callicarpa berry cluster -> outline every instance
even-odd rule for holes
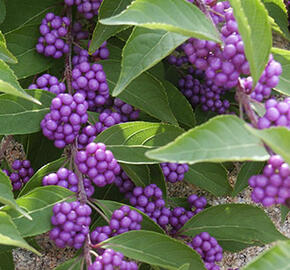
[[[196,263],[208,270],[222,270],[223,251],[250,246],[254,243],[269,244],[260,239],[261,228],[256,229],[252,222],[246,229],[241,216],[237,217],[239,224],[229,218],[231,204],[226,205],[226,216],[230,223],[213,225],[214,217],[208,215],[214,206],[209,205],[208,192],[218,196],[231,194],[232,188],[228,178],[233,169],[226,163],[217,164],[216,168],[222,173],[213,173],[209,162],[224,160],[208,158],[210,150],[219,152],[220,148],[209,150],[201,147],[206,142],[206,135],[198,142],[198,136],[188,137],[190,141],[182,151],[176,147],[169,158],[151,159],[147,151],[177,143],[188,134],[209,134],[220,144],[224,144],[225,149],[230,150],[216,130],[206,130],[208,118],[224,119],[230,115],[238,114],[247,121],[248,129],[256,128],[257,132],[267,132],[269,128],[282,127],[288,132],[290,127],[290,97],[277,97],[273,89],[279,87],[283,70],[274,53],[265,57],[264,69],[255,81],[243,38],[230,1],[204,0],[180,1],[192,11],[198,7],[203,11],[212,27],[220,32],[221,43],[190,37],[167,56],[160,66],[148,71],[144,59],[138,59],[145,73],[136,78],[116,97],[112,88],[122,80],[126,63],[124,50],[130,48],[130,42],[140,42],[135,35],[137,31],[101,23],[99,17],[108,17],[123,8],[122,16],[142,2],[144,6],[149,3],[156,5],[158,1],[134,1],[126,8],[122,0],[117,6],[108,0],[64,0],[61,5],[44,15],[39,26],[39,36],[35,43],[35,49],[39,56],[51,62],[33,77],[21,76],[30,95],[37,98],[42,95],[44,107],[29,107],[29,113],[34,113],[35,108],[42,112],[39,131],[42,139],[54,145],[55,155],[60,159],[42,167],[33,154],[29,153],[30,145],[34,138],[24,132],[28,159],[4,163],[12,169],[3,169],[17,197],[22,191],[28,198],[48,200],[51,207],[49,237],[57,248],[83,249],[77,260],[89,270],[130,270],[143,269],[152,258],[156,267],[166,267],[166,260],[171,261],[170,268],[184,267],[183,254],[177,249],[178,259],[172,263],[171,254],[175,256],[172,246],[180,246],[192,264]],[[290,206],[290,170],[286,154],[281,156],[270,149],[265,140],[265,148],[262,141],[256,144],[265,151],[262,159],[257,153],[254,160],[263,161],[269,157],[264,169],[244,180],[250,189],[252,202],[268,208],[275,205]],[[198,164],[186,154],[198,145],[201,149]],[[51,198],[33,198],[34,187],[42,192],[50,189]],[[159,238],[147,249],[148,239],[141,239],[139,235],[149,234]],[[37,212],[32,201],[23,207],[29,214]],[[192,123],[186,118],[180,116],[184,110],[192,113]],[[176,85],[170,91],[163,82],[163,77]],[[130,56],[138,57],[140,52],[135,44]],[[174,197],[181,190],[189,190],[183,198]],[[15,99],[15,110],[27,106]],[[221,215],[223,205],[218,205],[216,215]],[[151,41],[148,37],[142,46],[150,46]],[[39,141],[39,151],[48,155]],[[152,256],[152,251],[157,245],[158,251]],[[223,131],[232,132],[225,124]],[[122,70],[116,70],[116,63],[120,64]],[[239,153],[235,153],[235,161],[239,161]],[[145,74],[151,81],[150,85],[144,78]],[[169,251],[162,250],[167,242]],[[133,75],[135,71],[133,64],[130,69]],[[64,70],[58,72],[62,64],[63,60]],[[32,167],[39,168],[35,175]],[[205,188],[206,192],[200,191],[197,187]],[[35,235],[24,232],[25,237]],[[242,238],[245,229],[248,237]],[[171,70],[176,71],[175,76],[171,76]],[[43,208],[43,216],[49,209]],[[141,262],[129,261],[138,258]],[[229,247],[230,243],[236,243],[234,247]],[[194,223],[194,231],[189,228]],[[102,32],[98,37],[98,28]],[[254,240],[248,234],[254,234]],[[167,259],[161,256],[169,254]],[[230,227],[228,232],[223,227]],[[109,7],[115,10],[104,10]]]

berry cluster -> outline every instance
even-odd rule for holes
[[[140,117],[139,116],[140,111],[136,109],[132,106],[124,102],[120,99],[119,98],[115,98],[114,100],[113,109],[121,115],[121,122],[135,121],[136,120]]]
[[[109,238],[129,231],[134,230],[140,230],[141,228],[141,223],[143,219],[141,214],[134,210],[131,210],[129,206],[123,205],[125,206],[122,206],[118,209],[114,211],[111,217],[110,221],[109,226],[97,227],[91,234],[91,240],[93,244],[96,244],[101,242]]]
[[[168,224],[170,215],[171,214],[169,209],[165,207],[165,202],[162,198],[162,192],[160,188],[158,188],[156,184],[151,184],[145,188],[139,187],[135,187],[132,192],[128,195],[130,203],[133,206],[149,216],[152,219],[162,227],[166,226]]]
[[[183,78],[179,80],[179,87],[181,91],[184,95],[189,101],[194,108],[201,104],[202,111],[212,111],[221,114],[225,113],[229,109],[230,105],[229,100],[221,100],[221,95],[224,94],[225,90],[221,88],[214,85],[210,85],[211,81],[207,81],[205,84],[201,84],[199,80],[194,78],[192,75],[188,74]]]
[[[64,37],[68,34],[68,27],[70,24],[69,18],[65,17],[59,17],[52,13],[47,13],[45,17],[42,21],[41,25],[39,29],[42,36],[38,39],[38,42],[36,46],[36,51],[41,54],[43,54],[48,57],[50,56],[54,58],[60,58],[65,54],[69,52],[69,48],[68,44],[64,41]]]
[[[125,193],[126,198],[132,192],[135,186],[133,182],[131,180],[123,170],[121,170],[119,175],[117,176],[116,177],[114,183],[119,189],[120,193]]]
[[[189,246],[196,250],[201,256],[203,260],[205,263],[206,268],[209,270],[215,269],[219,270],[220,268],[214,263],[221,261],[223,257],[222,253],[223,251],[222,247],[220,246],[214,237],[210,236],[210,234],[206,232],[203,232],[195,236],[189,244]]]
[[[290,128],[290,98],[287,98],[283,101],[278,102],[274,99],[270,99],[266,101],[265,106],[266,111],[265,115],[258,120],[258,127],[259,129],[263,129],[268,128],[272,126],[282,126]]]
[[[106,76],[101,64],[91,64],[87,62],[83,62],[78,65],[72,70],[72,76],[73,80],[72,85],[75,90],[83,95],[86,99],[88,103],[90,110],[94,110],[97,107],[104,105],[109,97],[109,90],[108,85],[106,80]]]
[[[98,134],[102,132],[108,128],[114,125],[121,123],[121,116],[119,113],[111,111],[110,109],[105,109],[99,116],[99,120],[95,125]]]
[[[192,211],[194,215],[199,213],[200,212],[206,207],[207,203],[207,202],[206,198],[202,196],[200,197],[199,197],[195,194],[193,194],[189,196],[188,199],[187,199],[190,206],[191,210]]]
[[[49,74],[43,74],[42,76],[38,77],[35,84],[31,84],[28,88],[29,89],[42,89],[48,91],[57,95],[66,91],[66,87],[64,83],[59,81],[56,77]]]
[[[95,185],[99,187],[103,187],[114,182],[115,178],[120,172],[120,167],[110,150],[106,150],[106,146],[102,143],[95,143],[93,142],[88,144],[84,150],[78,151],[76,157],[75,162],[79,168],[80,172],[88,176],[92,180]]]
[[[42,179],[42,183],[44,186],[51,185],[57,185],[68,189],[72,191],[77,193],[79,191],[78,184],[79,180],[75,173],[65,168],[61,168],[55,173],[51,173],[47,175]],[[83,178],[83,183],[87,196],[90,197],[94,194],[94,190],[95,190],[89,179],[85,178],[84,180]]]
[[[57,203],[53,208],[53,215],[51,219],[51,223],[55,226],[50,232],[50,239],[53,240],[58,247],[63,248],[67,246],[76,248],[77,249],[81,248],[89,232],[89,228],[91,221],[90,215],[92,211],[90,207],[77,201],[72,202],[67,202]]]
[[[76,5],[77,5],[77,11],[83,15],[88,20],[93,18],[93,17],[98,15],[99,8],[103,0],[64,0],[65,4],[69,6]]]
[[[263,206],[268,207],[275,204],[285,204],[286,200],[290,198],[290,168],[288,164],[278,155],[274,155],[270,157],[267,165],[264,168],[262,175],[256,175],[252,176],[249,180],[249,184],[253,189],[251,196],[253,201],[257,203],[262,203]]]
[[[75,55],[72,59],[72,61],[73,65],[77,65],[84,62],[95,62],[95,61],[100,59],[103,60],[108,59],[109,55],[109,51],[107,47],[107,42],[104,42],[100,47],[100,48],[95,51],[92,55],[89,55],[88,50],[83,49],[77,46],[74,46],[74,51]]]
[[[161,163],[161,168],[165,177],[165,180],[169,182],[174,183],[180,181],[181,181],[184,179],[184,175],[189,169],[188,165],[187,164],[169,163]]]
[[[279,77],[282,73],[282,68],[280,63],[274,60],[272,55],[270,55],[270,57],[269,61],[258,82],[250,96],[254,99],[260,102],[270,97],[272,89],[273,88],[274,88],[278,85],[279,81]],[[244,88],[246,92],[251,92],[252,90],[252,77],[247,77],[249,78],[242,79],[243,85],[244,83]]]
[[[83,30],[83,27],[81,23],[79,22],[75,22],[73,25],[72,30],[72,34],[75,40],[84,40],[88,39],[89,35],[89,32],[87,30]]]
[[[78,148],[85,148],[87,145],[95,140],[97,134],[97,130],[95,126],[93,125],[86,125],[81,131],[80,135],[78,137]]]
[[[81,128],[81,125],[86,123],[88,119],[87,111],[88,107],[87,103],[84,98],[82,94],[77,93],[72,96],[66,93],[64,94],[60,94],[52,100],[51,104],[50,111],[41,122],[41,126],[44,137],[45,136],[49,139],[54,141],[55,147],[60,148],[64,148],[66,144],[71,144],[74,140],[78,134]]]
[[[115,252],[114,250],[110,249],[106,249],[102,255],[97,257],[94,263],[88,267],[88,270],[109,270],[107,269],[116,270],[120,269],[123,270],[137,270],[138,268],[137,264],[134,262],[132,262],[124,260],[124,256],[123,254],[119,252]]]
[[[12,183],[13,190],[20,190],[24,184],[25,185],[28,182],[33,175],[34,173],[34,171],[29,160],[15,160],[12,165],[12,170],[13,168],[14,172],[9,172],[8,170],[4,169],[3,171],[10,179]]]

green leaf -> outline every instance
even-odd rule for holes
[[[149,149],[153,149],[159,146],[164,145],[173,140],[184,132],[182,129],[175,126],[162,123],[136,122],[130,122],[116,125],[109,128],[97,136],[95,140],[97,142],[101,142],[105,143],[108,149],[112,151],[116,159],[122,163],[137,164],[150,164],[159,163],[159,162],[146,158],[144,154]]]
[[[123,163],[125,164],[121,164],[122,168],[135,185],[138,186],[144,187],[150,184],[150,173],[149,166],[147,165],[141,165],[127,164]]]
[[[162,120],[160,121],[168,122],[173,124],[177,124],[177,121],[174,116],[169,105],[168,99],[164,88],[161,82],[151,74],[146,72],[141,75],[136,79],[128,85],[128,87],[117,97],[126,102],[156,118]],[[110,92],[112,91],[116,84],[120,70],[120,62],[113,60],[102,61],[103,68],[106,73],[107,81],[109,85]]]
[[[92,53],[97,49],[107,40],[111,37],[129,27],[125,26],[109,26],[101,24],[98,20],[98,22],[93,33],[92,39],[89,50],[89,53]],[[108,17],[113,16],[119,13],[125,9],[133,0],[122,0],[118,1],[112,0],[104,0],[101,5],[101,6],[99,10],[99,20]]]
[[[18,63],[10,66],[10,67],[15,73],[19,80],[44,71],[63,60],[57,60],[50,57],[45,57],[44,55],[37,53],[36,48],[37,41],[40,35],[39,30],[39,24],[31,25],[29,25],[16,29],[10,32],[5,35],[7,41],[7,45],[9,49],[18,59]]]
[[[290,207],[289,209],[286,205],[282,205],[280,206],[281,216],[281,223],[282,225],[285,221],[287,217],[290,210]]]
[[[1,26],[2,31],[5,33],[14,29],[22,27],[27,24],[36,24],[34,25],[40,24],[41,20],[42,20],[46,13],[61,10],[62,6],[58,5],[63,1],[59,0],[41,0],[43,1],[35,0],[24,0],[20,1],[16,0],[9,0],[5,1],[6,5],[6,10],[7,14],[13,14],[13,16],[6,16],[5,20]]]
[[[27,182],[21,190],[18,196],[19,197],[20,197],[28,193],[34,189],[38,187],[42,186],[42,181],[43,177],[51,173],[55,172],[64,164],[65,160],[65,158],[61,158],[45,165],[38,170],[30,179],[29,182]]]
[[[289,265],[290,257],[290,241],[279,241],[275,246],[268,250],[264,252],[244,267],[243,270],[272,270],[276,269],[283,270],[289,270],[290,268],[290,263]]]
[[[260,173],[264,166],[265,165],[264,162],[247,162],[243,164],[238,174],[237,178],[232,195],[234,197],[238,195],[238,193],[239,193],[248,186],[248,182],[249,178],[253,175],[256,175]]]
[[[32,247],[22,238],[17,229],[10,216],[3,212],[0,212],[0,244],[4,245],[20,247],[31,251],[38,255],[42,255],[39,252]]]
[[[223,205],[213,206],[204,210],[189,220],[180,230],[181,234],[193,237],[200,232],[207,232],[217,239],[219,243],[225,250],[234,251],[238,251],[248,246],[263,245],[279,240],[288,239],[278,231],[270,219],[262,209],[255,206],[243,204],[225,204]]]
[[[281,75],[280,74],[280,79],[279,84],[274,89],[288,96],[290,96],[290,91],[289,87],[290,81],[290,53],[288,50],[284,50],[279,48],[272,48],[272,52],[275,60],[279,62],[282,66],[283,71]]]
[[[53,269],[56,270],[81,270],[84,268],[81,268],[82,262],[83,259],[82,259],[79,257],[75,258],[73,258],[69,260],[65,261],[65,262]]]
[[[251,126],[247,126],[247,129],[253,134],[262,140],[277,154],[281,155],[286,163],[290,164],[290,130],[284,127],[274,127],[262,130],[255,129],[250,127]]]
[[[15,270],[15,268],[13,258],[12,251],[6,251],[8,252],[1,253],[1,261],[0,270]],[[0,9],[1,7],[1,0],[0,2]]]
[[[245,127],[245,122],[235,116],[229,115],[222,115],[211,119],[204,124],[196,127],[183,134],[172,142],[158,149],[147,152],[146,156],[153,159],[157,159],[162,161],[169,162],[187,163],[192,164],[200,162],[213,162],[236,161],[255,160],[260,161],[267,160],[269,156],[262,144],[261,141],[251,134]]]
[[[188,270],[190,266],[191,265],[187,263],[178,268],[178,270]]]
[[[129,258],[168,269],[175,270],[187,263],[190,265],[189,270],[198,270],[196,269],[205,270],[204,265],[199,255],[192,249],[182,242],[165,235],[154,232],[139,230],[141,231],[131,231],[106,240],[103,242],[105,248],[111,248],[122,253]]]
[[[156,64],[168,55],[177,47],[187,40],[187,37],[174,33],[169,32],[162,30],[156,29],[158,30],[146,29],[148,28],[135,27],[124,47],[122,53],[122,66],[120,75],[116,86],[113,91],[113,95],[116,96],[120,94],[131,82],[141,74]]]
[[[0,95],[0,102],[3,101],[5,102],[1,108],[0,111],[0,134],[7,135],[24,134],[28,134],[36,132],[40,130],[40,122],[49,111],[50,104],[52,99],[55,95],[43,90],[26,90],[26,93],[32,98],[41,102],[43,104],[40,106],[32,103],[22,98],[9,95]],[[12,109],[11,106],[11,101],[15,102]],[[6,102],[9,98],[10,102]],[[21,106],[24,109],[20,110]]]
[[[244,40],[245,54],[250,66],[251,75],[253,79],[253,85],[256,85],[267,63],[268,63],[270,51],[272,46],[272,38],[271,27],[270,23],[268,19],[268,15],[267,11],[263,5],[260,0],[230,0],[231,5],[233,8],[235,19],[237,20],[239,32],[241,35],[243,42]]]
[[[210,20],[195,6],[185,0],[176,1],[174,0],[161,0],[157,1],[153,0],[136,0],[125,10],[118,15],[105,19],[100,20],[101,23],[107,25],[135,25],[152,29],[160,29],[165,30],[190,37],[195,37],[201,39],[212,40],[216,42],[220,42],[220,38],[216,29]]]
[[[0,32],[0,59],[6,62],[11,63],[17,63],[17,60],[13,54],[7,49],[5,38],[1,31]]]
[[[175,117],[179,123],[184,125],[187,127],[191,128],[196,125],[195,124],[195,116],[191,105],[185,97],[173,84],[168,81],[163,80],[162,82],[166,90],[169,102],[169,104]]]
[[[288,18],[287,11],[283,2],[283,0],[262,0],[269,13],[269,14],[274,20],[277,26],[282,33],[284,37],[290,40],[290,34],[288,28]]]
[[[59,202],[68,201],[73,197],[74,193],[67,189],[57,186],[47,186],[43,187],[39,187],[33,190],[29,193],[17,199],[16,201],[18,205],[26,210],[28,214],[32,217],[32,221],[27,220],[24,216],[8,206],[1,209],[11,216],[13,220],[16,225],[18,230],[23,237],[28,237],[41,234],[49,231],[52,227],[50,220],[52,213],[52,209],[55,204]]]
[[[31,219],[30,215],[26,213],[23,209],[20,208],[14,199],[14,194],[13,196],[11,181],[7,175],[1,170],[0,171],[0,202],[4,204],[4,205],[8,205],[17,211],[25,217],[31,220]]]
[[[0,24],[5,20],[6,14],[6,6],[4,0],[0,0]]]
[[[189,171],[185,175],[184,180],[209,192],[216,196],[224,196],[229,194],[232,190],[231,186],[230,186],[228,181],[227,172],[224,167],[220,164],[210,163],[199,163],[197,164],[189,165]]]
[[[8,65],[1,60],[0,61],[0,92],[2,92],[16,96],[18,96],[33,102],[37,104],[40,104],[40,102],[29,95],[23,90],[18,82],[16,77],[12,70],[10,69]]]
[[[141,211],[131,206],[130,205],[130,209],[132,209],[138,212],[142,215],[143,219],[142,224],[141,222],[142,230],[154,231],[162,234],[166,233],[161,229],[161,227],[154,222],[154,221]],[[106,216],[110,219],[112,215],[113,212],[118,209],[125,204],[123,204],[118,202],[106,200],[98,200],[98,205],[104,212]]]

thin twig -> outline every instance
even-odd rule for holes
[[[87,201],[90,206],[95,209],[102,218],[103,218],[109,225],[110,221],[108,218],[98,207],[88,200],[89,201]]]

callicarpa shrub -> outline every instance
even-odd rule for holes
[[[290,204],[290,69],[290,52],[273,46],[272,37],[273,31],[289,48],[288,14],[290,1],[238,0],[221,1],[210,0],[10,0],[0,2],[0,236],[0,265],[7,269],[17,269],[17,248],[24,248],[40,257],[45,252],[32,243],[47,233],[52,248],[62,260],[56,265],[43,265],[44,269],[117,270],[156,269],[183,270],[225,270],[237,269],[273,270],[286,269],[289,264],[290,239],[281,227],[287,220]],[[237,255],[249,248],[259,246],[267,250],[258,257]],[[270,219],[269,212],[279,216],[279,223]],[[70,248],[72,257],[65,258],[64,248]],[[245,261],[227,259],[231,258],[246,257]]]

